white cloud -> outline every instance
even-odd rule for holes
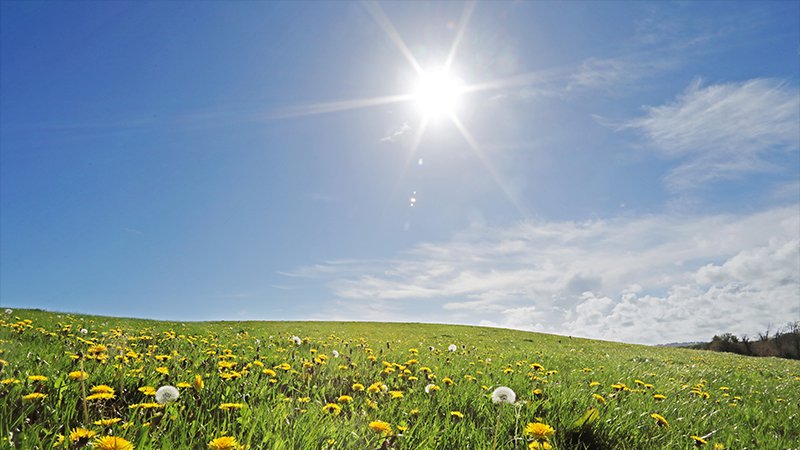
[[[580,222],[524,222],[503,229],[476,225],[454,236],[450,241],[422,243],[391,260],[323,264],[299,269],[292,274],[321,280],[336,298],[329,316],[357,320],[401,320],[492,325],[633,342],[652,343],[709,339],[715,334],[725,332],[754,334],[772,325],[800,318],[800,204],[746,215],[681,216],[665,215]]]
[[[408,124],[404,122],[402,126],[392,132],[388,135],[381,138],[378,142],[393,142],[397,140],[412,129]]]
[[[640,55],[633,55],[624,57],[608,58],[589,58],[583,61],[574,73],[570,76],[566,89],[573,90],[580,88],[595,89],[613,89],[618,92],[626,88],[630,88],[632,84],[647,76],[651,76],[675,67],[679,64],[675,58],[664,56],[655,57],[651,56],[647,57]]]
[[[800,151],[800,90],[795,86],[769,79],[753,79],[745,82],[720,84],[703,87],[698,80],[673,102],[660,106],[646,108],[646,114],[625,124],[622,128],[635,129],[643,133],[656,151],[667,158],[679,160],[678,165],[667,175],[666,182],[671,189],[679,191],[720,180],[736,178],[746,174],[781,169],[771,161],[771,156]]]

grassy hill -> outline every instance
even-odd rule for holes
[[[795,449],[800,441],[800,362],[673,348],[657,348],[500,329],[430,324],[311,322],[224,322],[178,323],[21,310],[9,313],[0,312],[0,399],[0,433],[13,448],[148,448],[355,449],[687,449],[699,446],[711,449]],[[514,403],[493,403],[492,392],[502,385],[515,391]],[[179,399],[169,403],[154,391],[165,385],[178,387]]]

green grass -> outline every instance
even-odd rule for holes
[[[767,358],[747,358],[729,354],[623,344],[491,328],[426,324],[290,322],[224,322],[178,323],[17,310],[9,315],[0,312],[0,380],[0,434],[12,448],[78,448],[107,433],[122,437],[138,448],[207,448],[211,440],[226,435],[253,449],[528,449],[534,438],[523,431],[529,423],[543,422],[556,430],[547,442],[553,449],[690,449],[697,445],[692,436],[707,436],[705,448],[789,449],[799,447],[800,435],[800,362]],[[197,374],[203,378],[204,388],[182,387],[177,402],[155,408],[130,407],[155,400],[138,388],[192,383]],[[114,399],[88,401],[85,419],[82,389],[103,384],[113,387]],[[509,386],[518,395],[515,405],[494,405],[489,396],[497,386]],[[369,428],[370,421],[388,421],[394,433],[385,436]],[[96,438],[70,440],[70,432],[80,427],[97,432]],[[388,392],[355,391],[355,382],[368,387],[378,381]],[[68,377],[82,366],[89,376],[84,384]],[[121,418],[111,426],[94,425],[95,420]],[[242,409],[221,410],[221,403],[242,403]],[[338,414],[323,411],[330,402],[342,408]],[[442,388],[431,395],[424,391],[429,382]],[[35,392],[46,394],[45,398],[26,400],[22,397]],[[663,416],[670,426],[659,426],[652,413]],[[29,381],[30,375],[45,375],[46,381]],[[91,352],[97,343],[107,347],[106,352]],[[339,400],[343,394],[352,397],[350,404]],[[290,340],[293,335],[303,339],[299,346]],[[400,391],[403,397],[393,399],[390,391]],[[224,369],[225,361],[236,364]]]

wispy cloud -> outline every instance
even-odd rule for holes
[[[566,90],[570,91],[580,89],[620,90],[631,86],[645,77],[654,75],[679,66],[677,58],[665,56],[657,56],[650,54],[640,54],[613,58],[591,58],[584,60],[576,70],[570,75]]]
[[[397,140],[402,136],[412,129],[408,124],[404,122],[402,126],[392,132],[388,135],[381,138],[378,142],[393,142]]]
[[[749,81],[702,86],[701,81],[696,81],[674,101],[661,106],[647,107],[645,115],[627,122],[620,128],[637,130],[642,133],[656,151],[667,158],[679,160],[678,165],[667,175],[666,182],[671,189],[679,191],[720,180],[735,178],[745,174],[780,169],[769,160],[772,153],[797,152],[800,148],[800,92],[796,86],[770,79],[753,79]]]
[[[508,228],[471,227],[446,242],[419,244],[393,260],[323,264],[294,271],[294,275],[318,279],[338,299],[329,317],[366,320],[393,319],[416,315],[423,309],[427,321],[483,324],[646,343],[706,339],[719,332],[756,332],[770,323],[777,324],[800,315],[800,302],[789,300],[800,298],[800,215],[798,205],[748,215],[676,216],[666,215],[584,222],[523,222]]]

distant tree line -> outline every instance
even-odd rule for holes
[[[765,332],[760,333],[755,337],[751,337],[746,334],[739,336],[728,333],[714,336],[711,342],[692,345],[691,348],[734,353],[749,356],[768,356],[792,359],[800,359],[800,321],[795,321],[773,331],[769,326]]]

